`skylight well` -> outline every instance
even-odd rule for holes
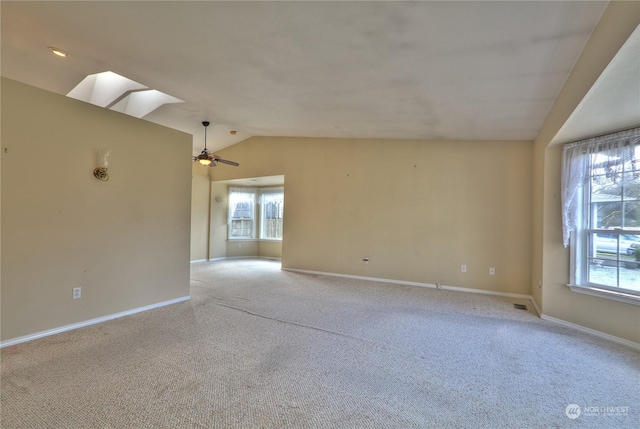
[[[111,71],[88,75],[66,95],[66,96],[136,117],[141,118],[164,104],[184,102],[182,100],[148,87]]]

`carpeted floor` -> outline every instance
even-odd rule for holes
[[[532,312],[530,301],[282,271],[278,262],[259,260],[233,260],[199,264],[192,266],[192,300],[77,330],[1,349],[1,428],[474,428],[640,428],[640,354],[631,349],[541,320]],[[581,407],[576,419],[566,416],[570,403]],[[528,305],[529,310],[514,309],[514,302]]]

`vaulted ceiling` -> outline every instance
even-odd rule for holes
[[[194,153],[202,148],[202,120],[210,120],[208,145],[216,150],[255,135],[414,139],[533,140],[608,2],[540,1],[340,2],[283,1],[234,2],[188,1],[95,2],[1,2],[2,35],[1,75],[65,95],[88,75],[110,70],[185,102],[163,105],[143,118],[194,134]],[[65,50],[71,55],[64,59],[51,55],[50,45]]]

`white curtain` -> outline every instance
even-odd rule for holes
[[[273,188],[262,188],[259,190],[260,194],[261,208],[261,231],[260,238],[265,239],[282,240],[283,225],[284,191],[283,187],[275,187]]]
[[[236,218],[246,218],[253,219],[253,214],[256,189],[254,188],[233,187],[229,187],[229,220]]]
[[[264,205],[270,203],[274,203],[279,206],[283,204],[283,199],[284,187],[272,187],[270,188],[259,188],[260,198],[260,202]]]
[[[568,246],[571,233],[579,227],[581,197],[584,187],[589,185],[592,170],[598,169],[600,173],[604,172],[604,177],[614,183],[621,183],[624,187],[624,182],[630,180],[640,180],[640,158],[637,153],[640,147],[640,127],[629,130],[576,142],[565,145],[563,151],[562,180],[561,187],[563,231],[563,246]]]

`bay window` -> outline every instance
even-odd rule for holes
[[[284,205],[284,187],[262,188],[229,187],[228,240],[255,240],[257,231],[259,240],[282,240]]]

